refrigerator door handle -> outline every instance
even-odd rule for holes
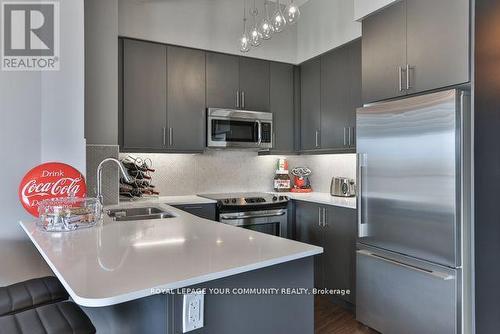
[[[426,274],[445,281],[452,280],[456,277],[447,273],[436,271],[428,270],[415,266],[399,262],[373,253],[366,250],[358,250],[357,253],[366,256],[374,258],[402,267],[416,271],[421,273]]]
[[[358,218],[357,216],[358,226],[358,238],[368,237],[368,228],[367,223],[364,219],[363,200],[362,201],[363,193],[363,171],[366,164],[366,154],[360,153],[357,156],[357,166],[358,164],[357,173],[357,181],[358,185],[357,194],[357,210]]]

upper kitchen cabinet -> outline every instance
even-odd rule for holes
[[[407,63],[409,67],[408,93],[414,93],[469,82],[469,0],[407,0]]]
[[[163,45],[125,39],[121,45],[122,81],[121,85],[122,93],[122,99],[121,132],[120,137],[122,141],[121,145],[124,150],[160,150],[164,148],[167,117],[166,111],[167,107],[167,67],[167,47]]]
[[[469,0],[408,0],[398,2],[377,13],[363,20],[363,101],[367,103],[464,83],[470,80],[469,70],[470,66],[469,44],[470,7]]]
[[[320,148],[321,111],[321,61],[319,57],[311,60],[307,61],[300,65],[301,87],[301,114],[300,118],[301,138],[301,150],[312,150]]]
[[[258,111],[269,111],[270,97],[270,62],[262,60],[243,57],[240,57],[240,74],[239,83],[241,98],[241,102],[240,109]]]
[[[360,98],[361,90],[361,41],[357,40],[346,45],[336,49],[326,54],[321,57],[321,148],[340,150],[348,150],[354,147],[355,112],[357,108],[362,106],[362,102]]]
[[[294,152],[294,136],[295,130],[294,113],[294,66],[282,63],[271,62],[270,67],[270,110],[273,114],[274,135],[273,142],[273,147],[272,151],[279,152]]]
[[[207,52],[206,55],[206,99],[208,108],[240,108],[239,74],[239,57],[217,53]]]
[[[120,131],[119,135],[121,150],[125,152],[202,152],[205,146],[205,52],[196,50],[122,38],[120,42],[120,100]]]
[[[223,54],[208,52],[206,58],[206,64],[207,68],[206,77],[207,107],[212,108],[221,108],[242,109],[258,111],[269,111],[270,99],[270,63],[267,61],[243,57],[232,56]]]
[[[362,25],[362,93],[364,103],[382,100],[406,94],[403,88],[403,68],[406,61],[406,5],[405,0],[394,4],[388,7],[381,12],[370,16],[363,20]]]
[[[206,134],[205,115],[205,52],[197,50],[179,47],[168,46],[167,51],[168,56],[167,61],[167,110],[168,136],[167,145],[169,149],[181,151],[202,151],[205,146]]]

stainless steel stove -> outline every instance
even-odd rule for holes
[[[289,199],[286,195],[264,193],[223,193],[219,194],[204,194],[199,196],[211,199],[217,201],[217,216],[219,222],[277,236],[287,237],[288,216],[287,207]]]

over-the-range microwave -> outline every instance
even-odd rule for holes
[[[273,145],[273,114],[269,112],[263,112],[240,110],[213,108],[207,109],[207,147],[212,148],[244,148],[271,149]]]

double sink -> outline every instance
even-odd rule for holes
[[[172,218],[176,216],[169,212],[159,207],[155,206],[147,206],[145,207],[124,208],[118,209],[111,209],[106,211],[108,216],[115,221],[129,221],[148,220],[159,219]]]

